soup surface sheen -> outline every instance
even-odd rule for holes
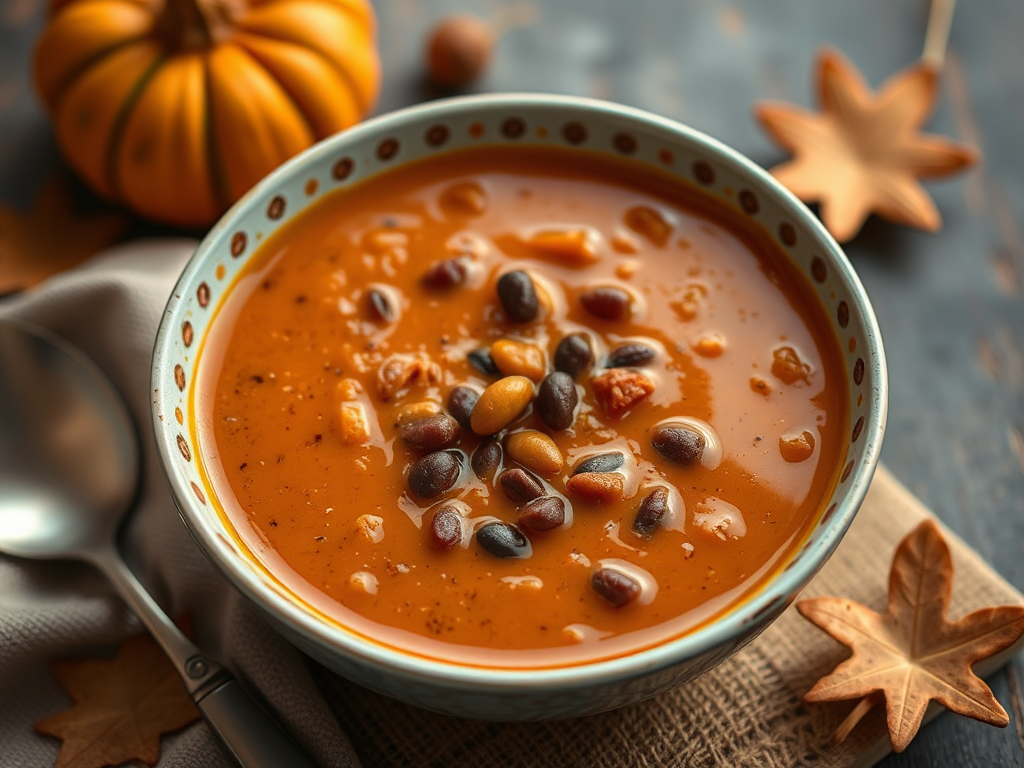
[[[618,656],[685,634],[748,597],[793,553],[815,520],[836,479],[848,397],[839,350],[819,302],[764,231],[683,183],[591,154],[534,148],[480,147],[412,163],[324,197],[264,242],[228,295],[204,348],[194,399],[203,464],[213,491],[242,542],[291,593],[330,618],[369,638],[418,654],[470,664],[512,667],[564,666]],[[447,409],[452,389],[466,385],[477,394],[503,377],[490,364],[534,380],[516,390],[529,399],[552,370],[560,341],[576,332],[589,344],[594,359],[574,376],[575,405],[562,382],[561,415],[569,407],[569,429],[551,429],[536,399],[495,436],[504,448],[499,466],[475,472],[469,457],[488,438],[474,435],[475,418],[450,441],[452,420],[434,416],[434,432],[405,432],[416,421]],[[497,289],[500,276],[524,271],[540,300],[535,319],[513,323]],[[550,497],[538,516],[522,518],[526,503],[513,501],[497,477],[518,466]],[[414,463],[437,448],[447,453],[410,478]],[[537,429],[552,441],[532,435],[510,456],[512,434]],[[600,453],[599,472],[572,473]],[[595,303],[593,290],[614,289]]]

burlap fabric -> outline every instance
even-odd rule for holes
[[[805,705],[800,698],[815,682],[849,654],[844,647],[803,619],[792,606],[751,645],[694,683],[640,704],[605,714],[559,722],[515,724],[475,722],[446,717],[396,703],[323,671],[315,675],[364,765],[512,767],[529,766],[615,768],[626,766],[727,766],[737,768],[766,768],[871,766],[890,750],[882,708],[869,713],[845,743],[833,747],[830,737],[854,703]],[[836,595],[851,597],[881,612],[885,609],[891,558],[899,539],[931,513],[882,467],[877,473],[865,503],[839,549],[801,596]],[[964,543],[948,532],[956,570],[951,617],[956,618],[981,606],[1024,602],[1024,597],[994,572]],[[977,666],[982,675],[999,667],[1017,649],[1012,649]],[[935,706],[929,718],[944,711]]]

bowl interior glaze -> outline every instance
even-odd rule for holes
[[[754,163],[709,137],[671,121],[612,103],[558,96],[504,95],[471,97],[435,102],[379,117],[326,140],[289,161],[257,185],[225,215],[199,246],[168,301],[152,360],[153,421],[165,472],[180,512],[192,535],[215,564],[292,642],[328,666],[372,688],[422,706],[449,713],[505,719],[542,719],[599,711],[635,701],[703,673],[742,646],[779,615],[834,551],[863,499],[878,459],[887,406],[886,368],[878,326],[863,288],[842,251],[807,208]],[[511,670],[473,667],[427,659],[370,641],[333,623],[288,592],[240,543],[221,512],[200,469],[196,423],[189,399],[199,350],[230,284],[264,239],[324,194],[420,158],[472,145],[529,144],[603,153],[662,170],[699,189],[761,225],[812,286],[828,315],[842,350],[849,386],[848,440],[839,480],[816,525],[799,549],[758,592],[702,628],[657,647],[618,658],[561,669]]]

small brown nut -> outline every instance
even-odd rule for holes
[[[572,378],[567,373],[556,371],[546,377],[539,387],[536,404],[537,410],[544,424],[550,429],[557,431],[565,430],[572,426],[578,401],[578,394]]]
[[[645,376],[637,371],[620,368],[614,368],[594,378],[591,383],[597,401],[605,411],[614,416],[619,415],[650,395],[655,389],[653,382]]]
[[[706,444],[706,439],[703,433],[684,423],[671,422],[657,427],[651,434],[651,444],[664,458],[682,466],[692,466],[701,461]]]
[[[643,236],[658,247],[663,247],[667,244],[673,229],[671,224],[662,212],[649,206],[636,206],[626,211],[624,218],[625,224],[635,232]]]
[[[798,435],[785,435],[779,438],[779,445],[780,453],[785,461],[792,463],[799,463],[813,456],[815,442],[812,433],[806,430]]]
[[[447,403],[448,410],[462,428],[471,430],[471,414],[479,398],[479,393],[470,387],[463,385],[455,386],[450,392]]]
[[[427,65],[431,79],[438,85],[448,88],[459,88],[467,85],[479,76],[486,68],[491,58],[494,42],[494,33],[484,21],[468,15],[454,15],[443,19],[432,31],[427,46]]]
[[[592,316],[611,321],[618,321],[627,317],[630,311],[631,297],[625,290],[615,287],[598,287],[582,293],[579,298],[581,304]]]
[[[508,435],[506,449],[511,458],[525,467],[541,474],[553,474],[559,472],[565,463],[557,446],[550,436],[535,430],[526,430]]]
[[[451,444],[459,435],[459,424],[453,417],[446,413],[438,413],[414,422],[403,429],[402,437],[405,442],[415,447],[431,450],[436,450]]]
[[[641,593],[641,586],[637,581],[615,569],[607,568],[600,568],[592,574],[591,585],[598,594],[616,608],[620,608],[637,599]]]
[[[532,500],[522,507],[518,519],[518,524],[522,527],[535,532],[549,531],[562,525],[565,521],[565,505],[562,499],[552,496],[544,496]]]
[[[507,376],[493,383],[484,390],[472,412],[471,419],[472,430],[479,435],[491,435],[501,430],[521,414],[534,397],[533,383],[528,378],[521,376]]]
[[[448,289],[453,288],[464,283],[468,275],[466,260],[461,257],[454,257],[434,262],[421,277],[422,284],[435,289]]]
[[[564,372],[574,379],[582,372],[589,368],[593,361],[594,356],[589,338],[583,333],[573,333],[563,338],[559,343],[555,352],[553,361],[556,371]]]
[[[436,511],[432,518],[429,530],[429,537],[431,545],[436,549],[444,551],[450,549],[462,540],[463,526],[463,517],[455,506],[445,505]]]
[[[638,509],[632,525],[632,530],[636,535],[647,538],[651,536],[668,510],[669,493],[666,488],[660,487],[651,491],[645,498]]]
[[[412,464],[408,478],[408,483],[411,490],[416,496],[427,499],[434,498],[450,490],[458,483],[464,459],[461,452],[454,450],[442,450],[425,455]]]
[[[498,483],[509,498],[518,505],[526,504],[534,499],[544,495],[544,489],[541,483],[527,472],[518,468],[503,470],[498,477]]]
[[[583,473],[570,477],[566,484],[566,488],[568,492],[585,500],[598,503],[621,500],[623,491],[623,477],[617,473]]]
[[[491,438],[482,442],[473,453],[471,459],[471,466],[475,474],[482,480],[487,480],[501,462],[503,455],[501,444],[497,439]]]
[[[515,375],[524,376],[535,382],[541,381],[544,377],[546,370],[546,356],[540,348],[532,344],[515,340],[501,339],[490,346],[490,354],[494,363],[502,374],[508,376]]]

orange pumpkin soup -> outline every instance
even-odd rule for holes
[[[469,664],[514,667],[564,666],[621,655],[683,635],[745,599],[779,568],[807,534],[837,478],[848,394],[837,342],[814,293],[763,230],[683,183],[594,155],[536,148],[482,147],[414,162],[323,197],[266,241],[232,287],[204,348],[194,397],[204,470],[240,540],[290,592],[328,617],[373,640],[414,653]]]

